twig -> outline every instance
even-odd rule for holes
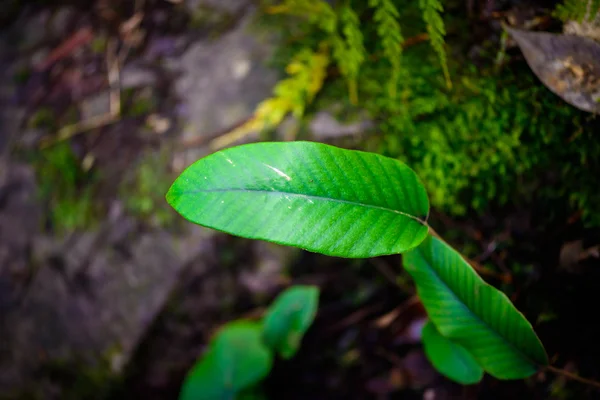
[[[93,30],[89,27],[84,27],[77,31],[57,47],[53,49],[50,53],[44,60],[33,68],[37,71],[43,71],[61,59],[67,56],[78,48],[87,44],[93,40]]]
[[[391,311],[385,314],[374,321],[374,325],[380,328],[384,328],[390,325],[394,321],[396,320],[409,309],[415,305],[420,304],[420,298],[415,294],[406,300],[397,307]]]
[[[121,108],[120,79],[120,68],[117,53],[117,43],[115,38],[108,43],[106,58],[108,73],[108,79],[110,91],[109,98],[109,109],[108,113],[90,118],[61,128],[55,137],[42,140],[40,146],[43,149],[62,141],[67,140],[79,134],[117,122],[120,118]]]
[[[79,122],[63,127],[56,136],[53,138],[42,139],[40,146],[43,149],[73,137],[84,132],[117,122],[118,118],[110,113],[109,113],[98,116],[92,117],[84,121]]]
[[[414,36],[407,38],[403,41],[401,45],[402,49],[406,49],[407,48],[421,43],[430,39],[428,33],[421,33]],[[383,56],[383,53],[375,53],[371,55],[370,54],[369,60],[373,61],[377,60]]]
[[[260,124],[254,114],[246,123],[210,141],[209,147],[212,151],[216,151],[223,148],[227,147],[234,143],[260,131],[263,127],[261,122]]]
[[[399,287],[401,289],[405,292],[409,294],[414,292],[413,288],[408,285],[400,283],[397,278],[396,274],[386,263],[379,259],[373,257],[370,261],[387,280],[395,286]]]
[[[251,116],[242,119],[235,123],[227,127],[208,134],[196,137],[185,139],[180,142],[178,146],[181,150],[185,150],[190,148],[202,146],[208,141],[215,139],[239,128],[247,123],[255,117]]]
[[[381,307],[381,304],[376,304],[376,305],[364,307],[356,311],[345,317],[340,321],[334,324],[327,329],[325,333],[331,333],[337,331],[346,327],[357,323],[364,319],[376,310]]]
[[[117,57],[122,66],[125,62],[132,48],[132,40],[135,41],[135,39],[127,40],[126,36],[129,35],[131,36],[134,35],[136,30],[141,34],[139,27],[144,17],[144,12],[145,0],[136,0],[134,7],[134,12],[131,18],[124,22],[121,26],[120,32],[123,37],[123,46]]]
[[[569,372],[563,369],[558,368],[551,366],[546,366],[547,370],[559,375],[563,376],[569,379],[574,380],[587,385],[592,386],[600,390],[600,382],[585,378],[582,377],[574,373]]]
[[[107,50],[107,57],[108,78],[110,91],[109,104],[109,113],[115,117],[120,115],[121,109],[120,84],[120,61],[117,52],[117,42],[114,38],[109,44]]]

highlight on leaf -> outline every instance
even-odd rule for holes
[[[293,246],[328,255],[351,258],[362,258],[403,252],[416,246],[427,236],[429,204],[426,192],[420,180],[411,169],[399,161],[375,154],[337,148],[333,146],[310,142],[289,142],[285,143],[255,143],[222,150],[199,160],[184,171],[175,181],[167,194],[167,200],[174,209],[191,222],[239,236]]]
[[[475,358],[480,366],[491,375],[499,379],[521,379],[532,375],[541,367],[549,364],[544,348],[527,319],[516,309],[506,295],[483,281],[461,255],[440,239],[430,236],[416,248],[403,255],[404,268],[414,279],[418,293],[430,319],[441,335],[462,346]]]

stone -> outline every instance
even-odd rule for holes
[[[358,121],[348,124],[344,124],[340,122],[330,113],[325,111],[318,112],[310,123],[310,129],[312,137],[317,140],[324,140],[348,136],[352,136],[364,133],[371,129],[373,129],[375,125],[373,121],[363,116]]]
[[[152,86],[156,84],[156,77],[153,71],[136,62],[132,62],[126,64],[121,71],[121,76],[120,87],[123,89],[144,87],[147,86]]]
[[[266,40],[260,40],[248,32],[253,16],[247,15],[236,28],[216,40],[199,42],[192,45],[176,65],[181,75],[176,84],[176,90],[184,104],[182,108],[186,111],[185,116],[185,124],[182,135],[186,141],[208,136],[221,131],[251,116],[257,104],[269,96],[278,78],[276,73],[265,66],[264,62],[272,51],[274,44]],[[205,153],[200,150],[191,150],[189,160],[195,160]]]

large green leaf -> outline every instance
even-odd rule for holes
[[[278,296],[268,310],[263,320],[264,339],[266,344],[275,350],[279,352],[284,359],[288,359],[294,356],[298,349],[302,338],[314,320],[317,311],[319,291],[317,287],[313,286],[295,286],[288,289]]]
[[[428,320],[422,331],[422,340],[425,352],[428,358],[437,370],[448,378],[465,385],[477,383],[483,378],[483,370],[471,354],[462,346],[448,339],[440,334],[432,322]]]
[[[248,144],[224,150],[199,160],[184,171],[173,184],[167,195],[167,202],[184,217],[192,222],[243,237],[271,241],[329,255],[353,258],[369,257],[403,252],[418,245],[427,235],[428,229],[426,222],[429,206],[425,189],[414,172],[401,162],[375,154],[341,149],[327,145],[309,142]]]
[[[403,255],[404,268],[409,272],[415,281],[418,293],[429,317],[442,335],[466,348],[475,358],[485,371],[500,379],[520,379],[531,375],[548,362],[544,348],[527,320],[512,304],[506,295],[484,282],[462,256],[441,240],[430,236],[418,247]]]
[[[179,398],[181,400],[233,400],[238,393],[259,382],[267,376],[272,366],[273,353],[264,344],[262,340],[262,324],[257,322],[243,321],[235,321],[226,325],[219,331],[211,342],[208,350],[189,372],[184,382]]]

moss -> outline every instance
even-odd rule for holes
[[[92,226],[97,220],[97,212],[93,197],[94,185],[96,181],[94,173],[83,171],[80,163],[72,151],[69,143],[63,142],[37,153],[34,161],[39,187],[39,193],[49,210],[48,216],[50,225],[59,233],[64,233]]]
[[[584,114],[566,104],[535,80],[529,70],[503,71],[498,74],[473,69],[460,73],[455,69],[454,77],[455,87],[451,92],[446,89],[441,78],[441,71],[429,58],[418,51],[409,51],[403,59],[404,84],[399,89],[400,99],[391,99],[385,95],[379,83],[386,71],[375,65],[365,72],[362,86],[365,106],[379,120],[382,134],[375,147],[379,152],[406,161],[423,180],[428,189],[432,205],[453,215],[464,215],[469,211],[482,212],[491,207],[513,204],[526,204],[531,208],[542,198],[551,209],[566,198],[568,203],[558,207],[580,212],[588,225],[600,225],[600,199],[593,183],[600,153],[600,143],[593,138],[593,121],[588,121]]]
[[[131,117],[136,117],[148,115],[158,108],[158,101],[153,90],[150,88],[144,88],[140,89],[128,89],[123,92],[123,115]]]
[[[574,215],[579,215],[586,226],[600,226],[600,193],[596,190],[597,172],[600,168],[600,143],[594,135],[599,129],[600,122],[568,105],[539,82],[524,62],[512,62],[510,67],[501,68],[497,60],[507,60],[510,55],[502,52],[500,44],[487,39],[479,45],[477,59],[465,58],[469,51],[463,43],[472,43],[463,5],[458,2],[448,2],[444,18],[452,39],[447,43],[453,88],[448,90],[438,58],[427,43],[413,44],[402,52],[396,97],[391,96],[388,84],[392,66],[382,55],[382,45],[371,13],[364,3],[351,2],[361,17],[361,26],[369,58],[361,67],[358,84],[359,107],[351,106],[345,83],[336,69],[330,69],[329,78],[315,101],[306,111],[309,116],[319,109],[335,109],[337,117],[348,120],[358,115],[357,110],[366,109],[378,124],[375,135],[363,145],[366,149],[403,160],[417,172],[427,186],[432,206],[454,217],[480,213],[506,206],[516,206],[538,211],[549,221],[564,221]],[[278,49],[271,63],[281,69],[303,48],[316,48],[325,36],[321,31],[301,18],[290,28],[290,18],[279,15],[267,15],[260,18],[261,23],[280,32],[284,45]],[[400,12],[399,22],[404,38],[413,38],[425,31],[416,2],[405,2],[398,4]]]
[[[98,54],[104,54],[106,51],[108,40],[106,36],[107,35],[102,34],[100,35],[95,36],[90,45],[90,47],[93,53]]]
[[[96,365],[91,365],[86,362],[75,360],[66,361],[60,360],[55,360],[46,364],[42,368],[44,374],[54,385],[58,385],[61,389],[61,399],[68,400],[90,399],[91,400],[102,400],[109,399],[111,390],[119,384],[120,380],[117,374],[112,371],[110,360],[110,356],[111,350],[97,361]]]
[[[120,192],[127,209],[131,214],[148,221],[152,224],[158,226],[164,226],[171,225],[175,220],[175,214],[167,205],[164,199],[164,195],[168,190],[172,181],[172,177],[167,168],[169,158],[166,150],[159,153],[149,153],[142,157],[137,166],[122,183]]]
[[[57,120],[56,116],[54,112],[51,108],[45,107],[39,107],[29,118],[28,123],[28,127],[36,129],[40,129],[55,130],[57,126]]]
[[[217,37],[227,31],[236,17],[229,12],[220,8],[199,4],[191,13],[189,22],[189,26],[191,29],[202,30],[209,30],[211,38]]]
[[[13,80],[15,84],[20,85],[24,85],[29,79],[31,75],[32,71],[26,66],[22,66],[16,70],[13,76]]]

